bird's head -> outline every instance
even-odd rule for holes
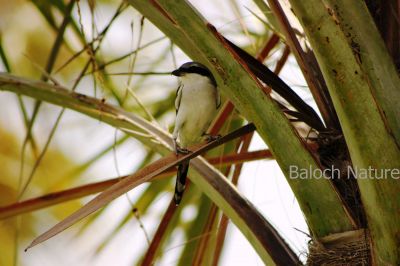
[[[216,82],[214,77],[211,72],[207,67],[200,63],[196,62],[187,62],[182,65],[177,69],[173,71],[172,72],[171,74],[181,78],[187,76],[191,74],[200,75],[200,76],[208,78],[211,82],[212,84],[216,86]]]

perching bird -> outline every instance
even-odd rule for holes
[[[197,62],[187,62],[172,72],[172,75],[178,76],[180,80],[180,84],[177,90],[175,103],[176,113],[175,125],[173,135],[174,144],[176,153],[188,153],[187,147],[193,144],[199,143],[204,140],[213,141],[214,137],[206,133],[211,123],[216,115],[221,103],[221,99],[216,82],[210,70],[205,66]],[[180,202],[185,188],[185,184],[189,165],[189,161],[179,165],[178,167],[174,199],[177,206]],[[179,146],[177,143],[179,140]]]

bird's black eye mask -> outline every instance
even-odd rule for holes
[[[192,67],[182,69],[181,71],[187,73],[195,73],[203,76],[210,77],[212,75],[210,71],[207,69],[205,69],[200,67],[194,66],[190,66]]]
[[[183,65],[178,69],[173,71],[171,74],[177,76],[183,76],[184,74],[191,73],[198,74],[202,76],[208,77],[210,79],[214,86],[216,86],[216,82],[214,77],[209,69],[199,63],[194,62],[190,62]]]

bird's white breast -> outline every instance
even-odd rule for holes
[[[177,115],[177,120],[181,118],[182,125],[179,131],[179,138],[181,146],[184,147],[202,141],[202,136],[207,130],[217,113],[217,90],[207,77],[196,74],[187,74],[181,78],[182,88],[180,103]]]

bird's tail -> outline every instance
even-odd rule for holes
[[[178,167],[176,182],[174,198],[175,204],[178,206],[181,201],[185,188],[186,180],[189,166],[189,162],[185,162],[181,164]]]

